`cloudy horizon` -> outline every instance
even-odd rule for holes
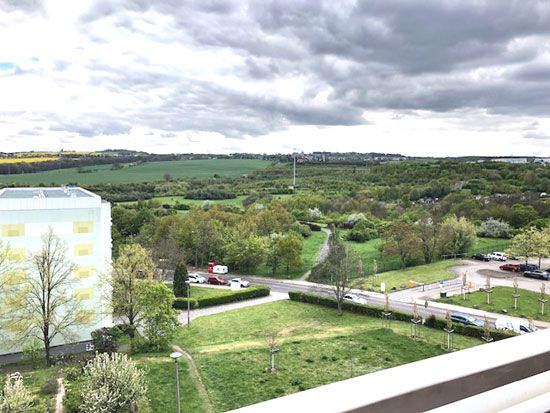
[[[503,2],[499,0],[361,1],[272,1],[80,0],[72,3],[59,0],[0,0],[0,152],[35,150],[97,150],[115,148],[142,150],[154,153],[286,153],[296,151],[381,152],[417,156],[550,156],[550,2],[529,0]]]

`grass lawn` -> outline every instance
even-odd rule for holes
[[[443,349],[444,337],[442,331],[421,327],[421,339],[410,339],[410,323],[391,321],[391,329],[383,329],[383,320],[360,315],[347,313],[339,317],[335,310],[312,305],[287,301],[281,301],[200,318],[196,320],[190,330],[181,329],[176,339],[178,344],[192,353],[216,411],[225,411],[336,381],[446,353]],[[276,331],[279,351],[276,356],[277,372],[268,374],[265,370],[270,361],[266,340],[269,331]],[[480,344],[480,340],[456,335],[456,347],[461,349]]]
[[[192,207],[200,207],[204,204],[205,200],[201,200],[187,199],[182,196],[165,196],[161,197],[155,197],[151,199],[158,202],[161,204],[174,205],[178,203],[188,205]],[[212,205],[217,205],[215,204],[234,206],[242,208],[243,207],[242,202],[247,196],[245,195],[241,195],[233,199],[215,200],[207,200]],[[281,200],[286,199],[292,196],[291,194],[281,194],[277,195],[273,195],[273,199],[279,199]],[[126,202],[121,202],[118,204],[125,205],[129,205],[136,204],[138,201],[128,201]]]
[[[195,299],[209,297],[215,295],[217,296],[222,295],[230,295],[235,292],[230,290],[219,288],[203,287],[192,285],[191,288],[191,298],[197,298]]]
[[[144,369],[148,387],[148,391],[147,395],[150,402],[149,404],[151,412],[158,413],[172,412],[176,411],[175,382],[175,370],[174,363],[169,357],[169,353],[158,355],[152,354],[133,356],[140,368]],[[201,413],[206,411],[199,396],[199,394],[191,378],[189,371],[189,365],[186,357],[180,357],[179,362],[180,396],[181,408],[183,412],[194,412]]]
[[[298,270],[291,271],[289,274],[285,274],[283,266],[280,267],[275,275],[272,274],[272,270],[267,265],[263,264],[257,268],[254,272],[255,275],[283,278],[297,278],[301,276],[306,272],[312,269],[315,264],[316,259],[325,241],[327,234],[323,231],[314,231],[309,237],[304,239],[301,257],[302,257],[302,267]]]
[[[111,170],[111,165],[101,165],[85,167],[84,169],[93,171],[86,173],[78,173],[77,168],[61,169],[36,173],[9,175],[0,175],[0,184],[25,184],[36,185],[42,183],[48,185],[60,185],[74,183],[81,185],[88,185],[108,183],[133,183],[153,181],[162,181],[165,173],[169,173],[174,178],[190,177],[199,178],[211,177],[215,174],[222,176],[236,177],[270,165],[268,161],[248,159],[220,159],[218,160],[186,160],[170,161],[148,162],[134,166],[127,166],[119,170]]]
[[[455,278],[455,274],[448,268],[455,266],[460,265],[461,261],[447,260],[414,267],[409,267],[405,269],[379,273],[377,279],[377,284],[374,290],[379,291],[381,282],[385,282],[386,292],[395,287],[396,289],[407,285],[409,280],[413,280],[417,283],[424,284]],[[355,288],[372,289],[372,276],[355,279],[354,284]]]
[[[497,251],[504,251],[511,245],[511,240],[507,239],[502,239],[486,238],[478,237],[476,243],[474,247],[470,253],[470,255],[474,253],[489,253]]]
[[[545,303],[545,315],[540,315],[540,304],[538,300],[540,293],[522,289],[518,290],[520,295],[518,303],[518,310],[513,309],[513,288],[509,287],[494,287],[492,295],[492,305],[487,305],[487,294],[481,291],[477,291],[470,294],[469,300],[463,300],[461,296],[457,296],[446,299],[439,299],[438,301],[446,303],[450,302],[465,307],[474,307],[479,309],[496,313],[502,313],[501,309],[507,309],[507,315],[537,320],[550,321],[550,303]]]

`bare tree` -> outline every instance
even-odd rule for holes
[[[53,340],[60,335],[66,342],[75,339],[77,329],[92,322],[94,311],[83,309],[81,302],[74,294],[74,287],[75,283],[73,275],[74,265],[67,257],[67,249],[66,244],[50,230],[42,238],[42,245],[40,250],[31,256],[29,266],[19,285],[12,288],[5,301],[9,314],[6,320],[6,328],[10,334],[12,345],[20,345],[30,338],[35,338],[43,342],[47,364],[51,365],[51,348]]]
[[[270,356],[270,364],[268,370],[269,372],[273,373],[277,371],[275,360],[275,355],[279,350],[278,346],[279,344],[279,331],[273,323],[266,333],[265,339],[269,350]],[[273,321],[277,319],[278,315],[277,313],[273,313],[272,318]]]

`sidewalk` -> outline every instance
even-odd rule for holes
[[[231,303],[222,305],[192,310],[190,312],[190,317],[191,321],[199,317],[204,316],[221,313],[233,310],[267,303],[282,300],[288,299],[288,294],[284,293],[271,292],[269,296]],[[181,324],[187,325],[187,311],[184,310],[178,315],[178,319]]]

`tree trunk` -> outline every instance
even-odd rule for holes
[[[341,316],[343,312],[342,311],[342,297],[338,297],[337,304],[337,313],[340,317]]]

